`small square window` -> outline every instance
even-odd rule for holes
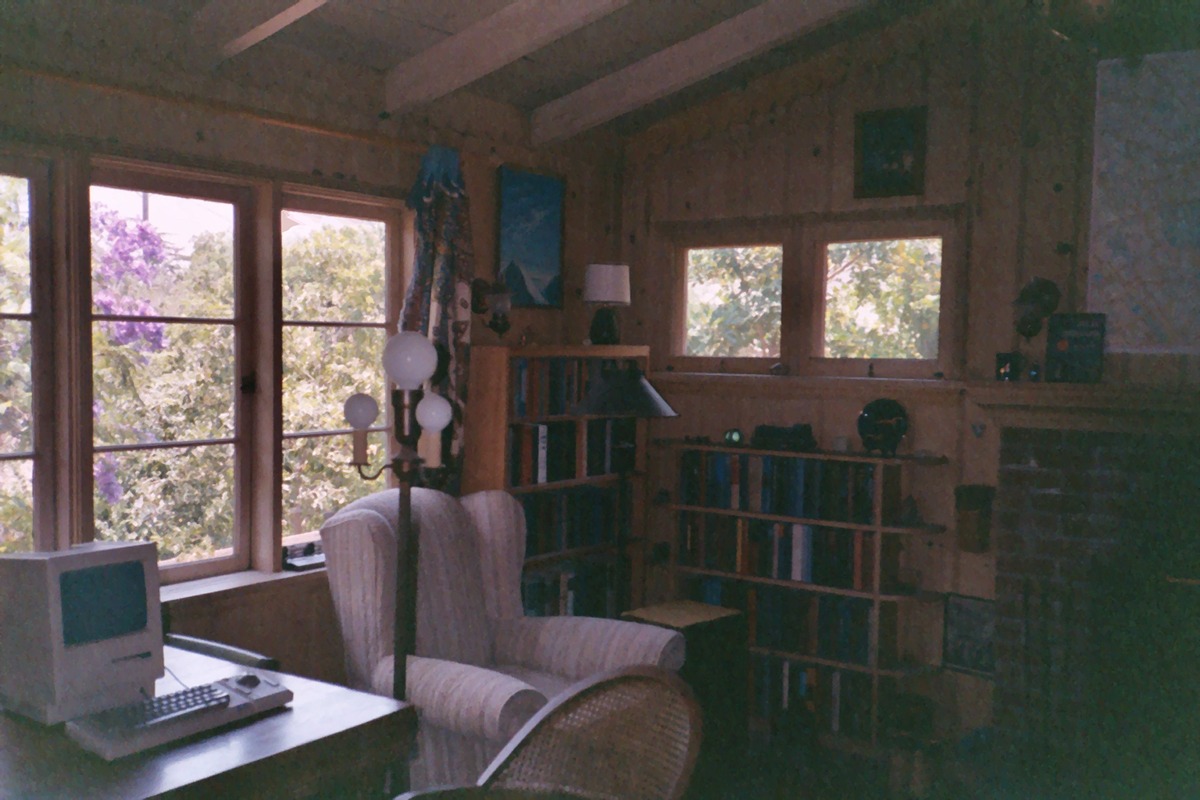
[[[687,334],[685,354],[689,356],[775,358],[780,355],[782,268],[783,249],[781,245],[749,246],[688,249],[687,254]]]
[[[823,356],[831,358],[936,360],[938,351],[943,242],[941,237],[920,238],[832,242],[825,246],[825,294]]]

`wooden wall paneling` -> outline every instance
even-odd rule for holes
[[[319,570],[300,574],[282,574],[265,582],[189,596],[180,590],[174,595],[164,589],[164,606],[171,632],[188,634],[254,650],[279,658],[284,671],[302,676],[339,683],[345,682],[343,650],[325,572]]]
[[[801,97],[792,102],[787,117],[785,135],[788,141],[784,191],[786,199],[786,212],[793,213],[817,212],[828,209],[830,202],[829,187],[833,161],[828,122],[832,92],[825,92],[818,95]]]
[[[971,128],[971,77],[978,54],[964,25],[956,24],[947,29],[945,38],[930,45],[931,56],[926,90],[927,120],[927,167],[924,199],[926,203],[961,203],[967,199],[969,188],[972,133]]]
[[[993,380],[996,352],[1011,350],[1015,343],[1011,302],[1015,296],[1018,253],[1016,234],[1020,217],[1022,97],[1028,62],[1027,44],[1020,26],[1000,15],[984,21],[973,91],[978,93],[973,135],[976,146],[971,178],[974,190],[970,200],[971,233],[967,299],[968,319],[967,378]]]
[[[786,213],[788,209],[785,204],[787,155],[788,143],[781,129],[783,124],[777,115],[772,115],[769,121],[749,132],[744,164],[747,175],[748,190],[745,213],[749,216],[778,216]]]

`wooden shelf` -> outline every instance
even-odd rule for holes
[[[685,566],[675,566],[678,573],[714,577],[764,585],[778,586],[798,591],[820,594],[868,599],[878,599],[885,602],[897,602],[921,597],[918,593],[875,592],[830,586],[808,582],[751,575],[709,568]]]
[[[679,512],[699,513],[788,524],[798,524],[824,528],[851,531],[876,532],[887,534],[931,535],[945,532],[945,526],[930,524],[918,526],[875,525],[869,522],[856,523],[816,518],[810,518],[703,506],[675,504],[668,504],[667,508]]]

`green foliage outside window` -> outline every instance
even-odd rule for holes
[[[834,243],[827,246],[824,355],[835,358],[932,359],[937,358],[941,276],[942,242],[941,238],[922,238]]]
[[[782,249],[779,245],[688,250],[687,354],[695,356],[736,357],[775,357],[779,355],[782,283]]]
[[[6,319],[0,322],[0,453],[9,454],[28,452],[32,449],[31,414],[32,410],[31,351],[30,323],[24,319]],[[30,231],[27,212],[29,188],[27,179],[0,174],[0,313],[27,314],[30,310]],[[32,459],[0,461],[0,553],[31,550],[32,546]]]

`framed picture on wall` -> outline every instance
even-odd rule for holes
[[[995,604],[993,600],[956,594],[947,594],[945,602],[943,657],[943,666],[950,669],[990,677],[994,672]]]
[[[858,113],[855,117],[854,197],[859,198],[874,198],[923,194],[926,153],[926,106],[877,110]]]
[[[513,308],[562,308],[562,292],[563,231],[565,184],[560,178],[503,165],[498,168],[498,279],[510,289]]]

